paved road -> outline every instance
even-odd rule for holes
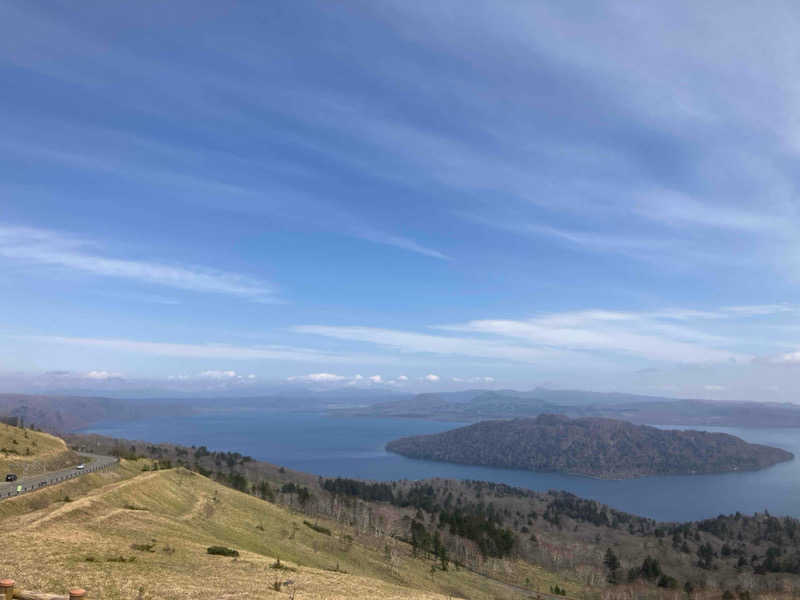
[[[79,453],[84,459],[85,468],[81,470],[73,467],[41,474],[23,477],[18,472],[19,479],[13,482],[5,483],[5,473],[0,473],[0,500],[23,493],[32,491],[89,473],[108,468],[118,463],[118,458],[86,453]],[[21,486],[21,491],[17,492],[19,486]]]

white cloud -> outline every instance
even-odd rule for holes
[[[405,375],[401,375],[395,378],[398,381],[408,381],[409,378]]]
[[[714,384],[710,384],[708,385],[704,385],[703,388],[705,391],[712,392],[718,392],[723,391],[727,388],[725,386]]]
[[[116,378],[120,378],[122,376],[120,373],[116,373],[103,370],[93,370],[88,372],[84,376],[85,378],[95,380],[104,380]]]
[[[238,377],[236,371],[230,370],[209,370],[200,373],[198,376],[211,379],[232,379]]]
[[[237,384],[244,383],[252,383],[257,379],[255,374],[243,375],[234,370],[207,370],[194,374],[185,374],[171,375],[167,376],[166,381],[191,383],[192,382],[214,382],[214,386],[218,383],[226,384],[229,383]]]
[[[330,373],[326,373],[314,373],[301,376],[291,376],[287,378],[290,381],[304,381],[316,383],[328,383],[339,382],[347,380],[347,377]]]
[[[792,352],[789,352],[766,358],[766,362],[777,364],[784,364],[789,365],[800,364],[800,351],[796,351]]]
[[[441,379],[438,375],[434,374],[428,374],[423,377],[424,381],[431,382],[437,382]]]
[[[289,376],[286,381],[295,382],[304,382],[322,384],[342,384],[350,386],[357,385],[391,385],[396,384],[396,380],[385,380],[382,375],[378,374],[366,377],[359,374],[351,376],[323,372],[297,376]]]
[[[138,282],[198,292],[226,294],[261,302],[274,301],[274,289],[262,281],[237,274],[205,268],[170,265],[158,262],[112,258],[98,254],[96,244],[48,230],[22,227],[0,226],[0,257],[25,263],[51,266],[100,276],[133,280]]]

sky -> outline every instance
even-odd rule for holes
[[[235,390],[254,394],[276,385],[411,391],[549,386],[732,400],[796,401],[800,372],[800,203],[800,7],[795,3],[394,1],[293,2],[81,2],[25,0],[0,1],[0,390],[111,389],[137,385],[184,391]]]

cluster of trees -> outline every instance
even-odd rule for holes
[[[366,501],[384,501],[400,507],[410,507],[438,516],[438,528],[448,528],[449,533],[475,542],[483,556],[502,558],[512,553],[516,538],[513,531],[504,527],[502,517],[491,503],[487,505],[482,502],[454,502],[451,493],[440,502],[436,487],[429,483],[415,483],[405,490],[395,485],[383,483],[370,483],[344,478],[322,480],[322,487],[332,493],[356,497]],[[412,528],[412,543],[416,539],[420,548],[429,550],[439,557],[437,552],[429,549],[430,544],[439,539],[438,531],[425,537],[419,530],[419,536],[415,539]],[[425,528],[422,523],[415,520],[417,528]]]
[[[307,487],[296,484],[292,482],[287,482],[281,488],[281,493],[288,494],[296,494],[298,502],[303,508],[313,496]]]
[[[389,502],[395,504],[395,499],[391,484],[385,483],[376,483],[338,477],[334,479],[327,479],[323,480],[322,485],[323,489],[333,494],[346,495],[360,498],[366,501],[370,501]]]
[[[411,535],[412,555],[416,557],[423,553],[428,557],[434,557],[439,561],[443,571],[448,570],[449,558],[447,549],[442,540],[438,530],[434,530],[433,535],[428,531],[423,523],[414,519],[411,524]]]
[[[659,587],[673,589],[678,588],[678,581],[673,577],[668,575],[662,571],[659,561],[651,556],[647,556],[642,562],[640,566],[635,566],[628,569],[627,576],[627,582],[644,581],[656,584]],[[611,548],[607,548],[603,561],[607,571],[607,578],[609,583],[616,584],[623,583],[622,576],[621,562],[615,552]]]
[[[486,556],[499,557],[509,556],[513,549],[516,537],[512,531],[503,527],[496,515],[488,513],[482,504],[468,505],[465,509],[459,508],[448,510],[443,509],[439,513],[439,523],[449,527],[450,533],[475,541],[482,555]]]
[[[256,495],[262,499],[271,502],[275,502],[275,494],[270,485],[266,480],[263,480],[258,483],[252,486],[252,491],[254,495]]]
[[[212,457],[217,466],[224,464],[230,469],[231,469],[238,465],[243,465],[254,460],[252,457],[244,455],[238,452],[218,452],[210,451],[204,446],[200,446],[194,450],[194,457],[196,461],[204,457]]]
[[[753,556],[750,560],[756,574],[763,574],[771,572],[775,573],[784,572],[800,574],[800,555],[797,551],[791,552],[785,551],[781,548],[776,546],[771,546],[766,552],[763,558],[756,565],[757,556]]]

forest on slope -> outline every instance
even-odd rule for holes
[[[794,458],[791,453],[781,449],[747,442],[730,434],[685,430],[666,430],[605,418],[583,418],[573,419],[560,415],[542,415],[534,418],[486,421],[436,434],[407,437],[389,442],[386,447],[389,451],[413,458],[486,466],[542,471],[554,471],[603,478],[628,478],[651,475],[698,474],[760,469]]]

